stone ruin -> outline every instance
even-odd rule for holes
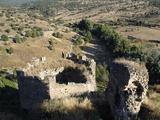
[[[46,58],[41,59],[41,60],[36,59],[31,63],[27,64],[30,65],[24,69],[17,70],[18,79],[18,83],[20,98],[22,108],[29,110],[35,109],[38,108],[41,103],[46,99],[60,99],[73,96],[77,96],[96,91],[96,83],[95,76],[96,62],[92,59],[87,58],[83,56],[84,57],[78,58],[75,54],[74,57],[70,55],[70,57],[66,59],[74,60],[77,64],[81,66],[85,66],[85,73],[78,68],[79,67],[74,68],[70,67],[71,68],[66,68],[62,67],[58,68],[48,69],[41,71],[37,74],[33,74],[33,75],[27,72],[31,69],[33,70],[35,65],[37,66],[46,60]],[[69,72],[71,71],[74,73],[66,73]]]
[[[112,113],[115,119],[116,120],[126,120],[130,119],[132,120],[136,119],[136,117],[138,113],[140,110],[141,105],[144,100],[144,99],[146,96],[148,85],[149,78],[147,70],[144,65],[141,65],[137,63],[125,60],[117,60],[111,65],[110,72],[110,79],[108,88],[106,93],[108,102],[110,106],[111,110]]]

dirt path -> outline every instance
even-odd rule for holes
[[[102,45],[98,42],[100,41],[94,41],[94,43],[88,43],[85,45],[81,47],[82,51],[82,53],[86,55],[87,57],[95,59],[96,62],[99,63],[104,63],[109,64],[111,61],[111,57],[109,53],[106,49],[105,46]]]
[[[47,39],[51,38],[55,38],[53,39],[56,40],[60,42],[61,42],[61,39],[57,38],[53,36],[52,35],[53,31],[44,31],[44,36],[43,34],[44,38],[49,38]]]

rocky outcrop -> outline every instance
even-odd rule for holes
[[[107,93],[107,99],[109,103],[112,113],[116,120],[128,120],[128,118],[132,119],[136,119],[135,118],[137,114],[140,110],[141,105],[146,95],[148,87],[148,81],[149,79],[147,70],[144,65],[141,65],[137,63],[125,60],[117,60],[111,65],[110,74],[110,79],[108,88]]]

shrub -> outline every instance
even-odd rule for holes
[[[78,26],[80,30],[91,31],[93,28],[93,23],[91,21],[84,19],[80,21],[78,25]]]
[[[13,52],[13,48],[11,47],[9,48],[7,48],[6,51],[8,54],[12,54]]]
[[[1,38],[2,41],[8,41],[9,40],[8,36],[4,35],[2,35]]]
[[[43,33],[42,28],[36,27],[34,27],[30,30],[26,31],[26,35],[24,36],[28,37],[32,37],[33,38],[43,36]]]
[[[28,30],[28,32],[27,30],[25,36],[27,37],[31,37],[32,34],[31,31]]]
[[[105,92],[106,89],[108,84],[109,78],[109,74],[107,65],[97,65],[96,70],[96,79],[97,83],[98,91],[101,93]]]
[[[0,23],[0,26],[5,26],[5,23]]]
[[[53,33],[52,36],[59,38],[62,38],[63,36],[64,35],[59,32],[55,32],[57,33]]]
[[[54,44],[52,39],[49,39],[48,42],[49,44],[48,49],[50,50],[54,50]]]
[[[17,35],[16,35],[13,41],[16,43],[20,43],[24,41],[25,40],[19,37],[21,36]]]
[[[87,42],[91,42],[93,36],[99,39],[106,47],[115,57],[128,57],[133,59],[134,58],[139,58],[143,57],[142,50],[140,47],[135,46],[131,45],[128,39],[124,38],[120,35],[112,28],[109,26],[105,24],[95,24],[90,21],[86,20],[81,20],[77,26],[80,30],[83,30],[79,33],[82,33],[85,37],[85,41]]]
[[[160,81],[158,81],[160,77],[160,55],[159,51],[152,51],[147,57],[146,66],[149,72],[150,79],[150,83],[153,84],[160,82]]]
[[[85,42],[91,42],[93,38],[92,35],[93,34],[89,31],[88,31],[84,34],[85,38],[84,37]]]
[[[6,33],[10,33],[10,29],[6,29],[5,31]]]
[[[80,37],[78,37],[75,41],[74,39],[74,44],[77,45],[82,45],[83,43],[83,39]]]

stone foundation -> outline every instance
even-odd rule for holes
[[[75,82],[70,81],[66,83],[60,83],[56,81],[57,76],[63,73],[67,68],[62,67],[54,69],[49,69],[39,72],[39,74],[33,75],[28,74],[28,66],[26,71],[25,69],[19,70],[17,71],[18,79],[19,92],[20,96],[21,104],[22,108],[27,109],[35,109],[46,99],[61,99],[66,97],[77,96],[96,91],[96,85],[95,74],[96,64],[94,60],[88,58],[84,60],[80,59],[77,59],[77,60],[80,64],[77,65],[80,66],[85,66],[86,69],[83,71],[81,71],[81,76],[82,74],[85,79],[85,82],[77,81],[77,83],[75,79]],[[79,69],[78,66],[77,68],[73,68],[73,70],[75,69]],[[34,69],[32,66],[32,70]]]

